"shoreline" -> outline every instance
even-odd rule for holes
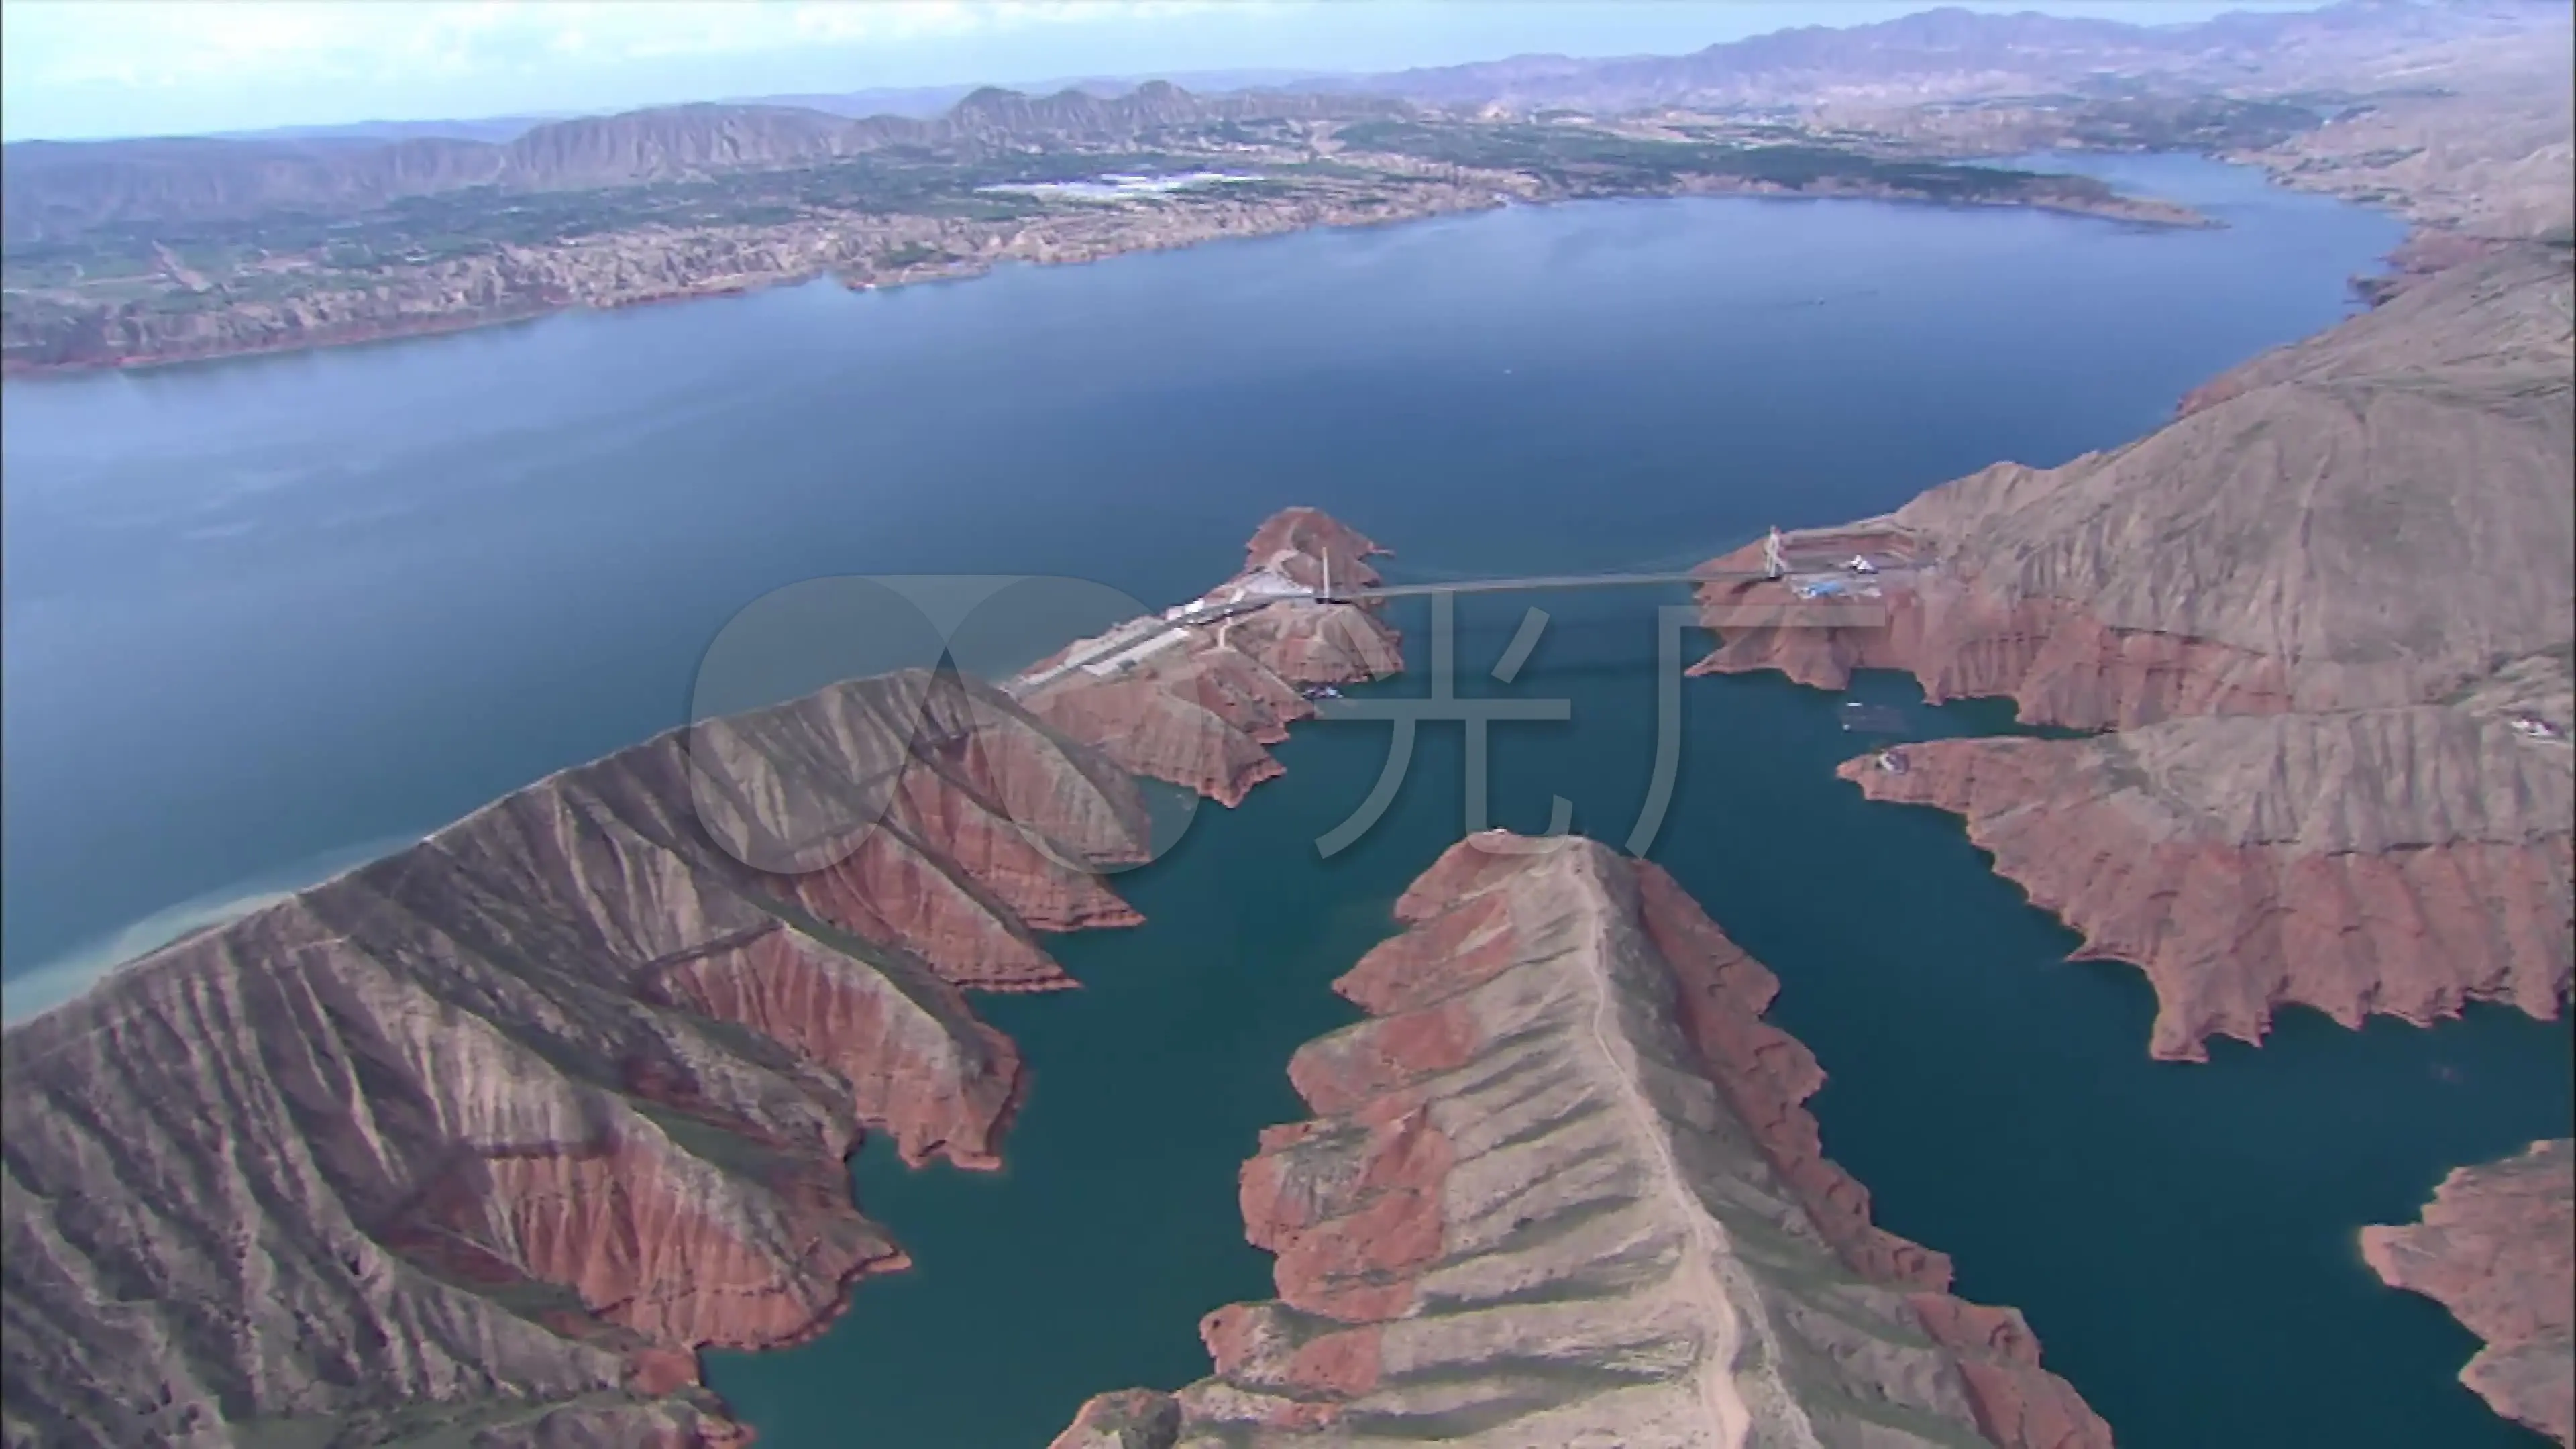
[[[2421,375],[2474,400],[2451,338],[2479,336],[2487,365],[2549,371],[2547,290],[2568,263],[2539,243],[2476,249],[2470,261],[2416,234],[2391,254],[2409,281],[2337,325],[2224,370],[2185,394],[2173,417],[2133,440],[2044,470],[2003,462],[1932,487],[1894,512],[1792,534],[1791,581],[1855,550],[1878,565],[1850,622],[1763,623],[1789,590],[1756,578],[1709,585],[1699,602],[1740,619],[1692,674],[1777,673],[1805,687],[1839,693],[1863,669],[1910,674],[1929,700],[2009,698],[2023,723],[2081,732],[2073,737],[1921,740],[1850,759],[1838,771],[1869,799],[1934,808],[1959,820],[1996,872],[2082,939],[2080,958],[2125,961],[2145,975],[2160,1004],[2147,1049],[2158,1060],[2205,1061],[2212,1037],[2260,1045],[2279,1007],[2308,1005],[2349,1028],[2376,1014],[2427,1026],[2474,1002],[2505,1002],[2548,1021],[2566,998],[2564,766],[2565,695],[2551,702],[2550,650],[2564,648],[2563,615],[2507,604],[2494,616],[2411,615],[2357,571],[2321,570],[2288,614],[2336,619],[2331,637],[2271,630],[2263,608],[2205,582],[2184,601],[2121,594],[2138,537],[2174,554],[2231,528],[2256,537],[2292,508],[2303,558],[2350,560],[2349,518],[2284,479],[2346,449],[2334,486],[2349,493],[2372,459],[2360,427],[2310,400],[2366,386],[2391,357],[2435,351]],[[2478,432],[2489,506],[2518,546],[2485,553],[2484,534],[2416,526],[2420,550],[2477,554],[2473,570],[2543,581],[2566,567],[2550,541],[2549,483],[2563,478],[2563,436],[2517,416]],[[2350,659],[2377,642],[2346,601],[2374,588],[2388,614],[2444,630],[2417,653]],[[2100,497],[2142,511],[2115,536],[2065,527]],[[2282,780],[2332,778],[2338,812],[2305,815]],[[2283,449],[2294,462],[2222,473],[2207,459],[2267,456]],[[2466,401],[2432,424],[2467,429],[2485,417]],[[1713,562],[1749,570],[1751,545]]]
[[[0,1004],[0,1027],[14,1028],[82,998],[128,966],[289,899],[306,890],[340,879],[417,843],[421,836],[407,832],[382,836],[317,853],[276,870],[171,903],[81,941],[0,982],[0,1003],[13,994],[22,1002],[33,992],[36,1004],[25,1008]]]
[[[1017,1046],[973,1009],[977,995],[1072,987],[1042,938],[1141,921],[1095,871],[1151,856],[1139,776],[1225,798],[1282,773],[1264,751],[1310,714],[1300,684],[1373,678],[1402,668],[1393,635],[1356,605],[1276,601],[1234,621],[1235,649],[1192,630],[1192,646],[1131,674],[1076,673],[1015,701],[988,684],[941,690],[915,671],[876,676],[655,737],[544,777],[386,856],[123,963],[83,994],[7,1027],[12,1146],[52,1180],[75,1180],[98,1142],[190,1163],[215,1139],[301,1144],[317,1167],[268,1192],[174,1202],[183,1242],[271,1236],[286,1284],[239,1306],[240,1330],[162,1350],[165,1392],[137,1408],[80,1364],[52,1364],[26,1420],[137,1443],[200,1425],[365,1419],[435,1402],[469,1425],[529,1404],[601,1441],[741,1446],[751,1435],[705,1383],[705,1350],[765,1351],[813,1341],[846,1314],[860,1281],[913,1266],[901,1243],[852,1199],[850,1156],[881,1134],[907,1163],[996,1172],[1029,1083]],[[753,779],[741,796],[768,801],[777,759],[822,757],[892,772],[898,828],[864,830],[844,857],[772,862],[768,845],[803,819],[698,814],[696,730]],[[1271,517],[1248,544],[1246,568],[1367,578],[1371,541],[1312,509]],[[380,1192],[364,1147],[305,1128],[298,1106],[428,1103],[388,1134],[402,1169]],[[277,1302],[323,1317],[380,1360],[358,1379],[274,1344]],[[31,1249],[71,1271],[45,1283],[68,1322],[95,1311],[76,1286],[125,1248],[70,1233]],[[262,1400],[220,1404],[191,1387],[240,1361],[263,1364]],[[273,1063],[318,1058],[364,1068],[315,1085]],[[186,1061],[131,1046],[170,1034],[207,1043]],[[1153,730],[1157,709],[1202,721],[1187,738]],[[10,1202],[12,1232],[47,1211],[32,1193]]]
[[[0,378],[17,380],[134,372],[446,336],[577,313],[602,313],[736,297],[833,278],[852,292],[886,291],[930,283],[978,280],[1006,264],[1053,266],[1085,264],[1145,253],[1184,250],[1222,241],[1258,239],[1319,231],[1393,226],[1521,206],[1640,200],[1865,201],[1963,211],[2027,210],[2159,230],[2221,230],[2225,223],[2179,203],[2118,194],[2100,203],[2049,197],[1984,200],[1939,198],[1896,191],[1825,187],[1806,189],[1740,184],[1578,195],[1516,195],[1494,188],[1471,188],[1473,196],[1435,194],[1414,197],[1420,209],[1301,218],[1290,208],[1252,214],[1251,224],[1168,238],[1141,230],[1130,243],[1054,250],[1041,236],[1032,254],[980,254],[906,266],[884,274],[829,261],[762,274],[733,273],[666,290],[591,300],[574,299],[482,312],[441,313],[348,327],[345,331],[306,333],[226,345],[49,361],[0,358]],[[1285,215],[1288,225],[1264,224]]]
[[[620,310],[567,304],[538,309],[435,321],[414,327],[391,328],[320,339],[275,343],[255,343],[229,350],[51,363],[0,362],[0,379],[29,380],[150,371],[257,358],[293,355],[430,339],[537,322],[579,310]]]
[[[895,1271],[907,1266],[908,1261],[899,1248],[887,1257],[858,1265],[850,1272],[832,1310],[822,1315],[796,1336],[778,1341],[774,1346],[805,1342],[827,1330],[832,1322],[848,1309],[850,1301],[848,1287],[879,1272]],[[512,321],[533,320],[550,312],[518,317],[478,319],[452,327],[363,338],[352,338],[342,342],[301,345],[268,349],[264,351],[302,351],[309,346],[332,345],[356,345],[361,342],[406,340],[411,337],[442,334],[448,331],[460,331]],[[749,288],[737,286],[716,290],[663,297],[643,298],[617,304],[621,306],[638,306],[670,301],[701,300],[708,296],[733,295],[771,285],[806,285],[817,279],[821,273],[808,273],[797,277],[781,276],[774,281],[764,282],[758,287]],[[966,280],[992,268],[989,264],[978,271],[963,275],[944,273],[903,278],[885,284],[898,286],[938,280]],[[148,366],[170,366],[185,361],[219,361],[229,356],[260,355],[256,353],[228,353],[180,359],[151,360],[125,365]],[[1852,199],[1847,197],[1810,195],[1772,198],[1813,200]],[[1439,212],[1432,215],[1460,215],[1493,208],[1487,207],[1463,207],[1453,212]],[[1065,258],[1057,260],[1102,260],[1109,256],[1127,254],[1122,250],[1095,257]],[[1611,200],[1639,199],[1635,197],[1601,197],[1597,198],[1556,198],[1561,199]],[[1298,227],[1265,235],[1286,235],[1291,231],[1315,229],[1311,227]],[[1392,224],[1388,222],[1326,223],[1332,225]],[[1154,247],[1139,247],[1128,250],[1159,250],[1176,248]],[[1427,216],[1404,217],[1397,220],[1427,220]],[[1007,1126],[1009,1113],[1007,1107],[1000,1123]],[[592,307],[585,310],[611,310],[607,307]],[[1858,199],[1904,199],[1863,197]],[[552,310],[574,310],[571,306]],[[1195,241],[1182,245],[1197,245]],[[959,1164],[974,1166],[981,1164]]]
[[[1272,1255],[1272,1297],[1220,1307],[1200,1322],[1211,1373],[1175,1391],[1119,1390],[1089,1399],[1053,1449],[1151,1449],[1212,1442],[1281,1449],[1355,1431],[1372,1442],[1460,1440],[1445,1416],[1460,1399],[1499,1405],[1511,1433],[1473,1443],[1697,1443],[1729,1423],[1788,1442],[1852,1402],[1882,1406],[1867,1441],[1893,1449],[1985,1441],[2002,1449],[2110,1449],[2111,1431],[2072,1384],[2043,1367],[2041,1344],[2020,1311],[1955,1298],[1952,1259],[1872,1222],[1867,1188],[1827,1155],[1808,1102],[1828,1078],[1808,1046],[1766,1018],[1781,984],[1663,869],[1583,836],[1536,838],[1489,830],[1450,845],[1393,903],[1394,933],[1368,949],[1331,987],[1363,1015],[1294,1049],[1285,1071],[1303,1114],[1263,1130],[1237,1178],[1246,1240]]]

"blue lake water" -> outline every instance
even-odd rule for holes
[[[1313,233],[869,295],[819,286],[414,342],[145,373],[9,383],[5,432],[6,971],[14,1013],[81,967],[683,719],[698,657],[733,612],[780,585],[828,573],[1033,571],[1092,577],[1159,604],[1223,577],[1258,519],[1287,502],[1322,505],[1397,548],[1400,577],[1690,564],[1761,530],[1870,514],[1999,457],[2046,465],[2144,432],[2210,373],[2346,315],[2345,283],[2398,239],[2394,221],[2189,159],[2090,162],[2095,169],[2219,214],[2227,230],[2167,233],[2069,217],[1846,202],[1648,201],[1518,209],[1373,231]],[[2569,1130],[2566,1029],[2491,1010],[2431,1032],[2290,1014],[2271,1044],[2183,1067],[2144,1058],[2151,995],[2127,967],[2064,961],[2072,938],[2003,883],[1945,816],[1866,804],[1829,769],[1858,748],[1830,697],[1765,678],[1692,682],[1680,790],[1654,854],[1785,981],[1776,1015],[1833,1074],[1816,1104],[1830,1150],[1876,1192],[1880,1221],[1954,1255],[1965,1294],[2022,1306],[2065,1372],[2133,1445],[2524,1443],[2451,1378],[2474,1342],[2431,1303],[2379,1289],[2352,1249],[2357,1224],[2407,1218],[2446,1168]],[[1267,1259],[1241,1242],[1233,1176],[1260,1126],[1298,1115],[1282,1069],[1293,1045],[1348,1018],[1325,985],[1388,929],[1387,906],[1460,826],[1457,734],[1433,729],[1390,818],[1329,863],[1310,846],[1366,794],[1384,731],[1316,724],[1280,751],[1291,772],[1232,813],[1208,809],[1172,856],[1122,880],[1150,923],[1060,943],[1084,992],[984,1003],[1032,1062],[1034,1088],[999,1174],[915,1173],[863,1154],[859,1190],[920,1266],[864,1286],[834,1331],[798,1351],[718,1358],[712,1378],[774,1446],[1041,1444],[1089,1391],[1201,1374],[1198,1315],[1267,1288]],[[1593,834],[1625,837],[1651,757],[1653,606],[1648,593],[1548,596],[1549,633],[1511,692],[1573,699],[1572,724],[1498,729],[1493,778],[1502,822],[1537,829],[1559,793]],[[1931,711],[1901,678],[1858,684],[1920,735],[2007,728],[1991,703]],[[1525,601],[1464,608],[1466,671],[1500,653]]]

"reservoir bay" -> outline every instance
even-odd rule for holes
[[[539,776],[681,722],[699,656],[731,614],[775,587],[830,573],[1029,572],[1086,576],[1160,606],[1217,582],[1268,511],[1313,503],[1389,544],[1398,579],[1690,565],[1761,531],[1875,513],[1997,458],[2049,465],[2152,429],[2193,384],[2348,313],[2346,282],[2398,239],[2393,220],[2200,161],[2153,156],[2081,163],[2131,187],[2200,205],[2227,228],[2176,233],[2045,214],[1840,202],[1656,200],[1513,209],[1373,231],[1319,232],[872,294],[818,286],[402,343],[140,373],[9,382],[5,431],[6,972],[13,1017],[115,954],[438,825]],[[1873,1190],[1881,1224],[1954,1255],[1964,1295],[2022,1308],[2065,1373],[2131,1446],[2524,1444],[2452,1378],[2475,1344],[2434,1304],[2381,1288],[2358,1261],[2353,1228],[2411,1217],[2445,1169],[2570,1130],[2567,1030],[2492,1009],[2428,1032],[2379,1020],[2357,1034],[2294,1010],[2260,1051],[2220,1043],[2206,1066],[2147,1061],[2151,993],[2129,967],[2065,961],[2074,938],[1998,880],[1948,817],[1864,803],[1830,768],[1868,743],[1839,729],[1840,699],[1758,677],[1689,682],[1679,791],[1652,853],[1784,982],[1773,1018],[1813,1048],[1831,1077],[1815,1104],[1829,1151]],[[1278,751],[1289,772],[1231,812],[1208,806],[1169,857],[1119,881],[1149,922],[1056,943],[1083,991],[977,1003],[1023,1046],[1033,1085],[1000,1173],[907,1172],[872,1145],[857,1166],[860,1200],[913,1254],[913,1271],[863,1284],[833,1330],[798,1350],[713,1357],[711,1378],[772,1446],[1041,1444],[1089,1392],[1203,1374],[1197,1317],[1268,1289],[1268,1259],[1242,1242],[1233,1178],[1261,1126],[1302,1115],[1284,1074],[1295,1045],[1354,1016],[1327,985],[1390,929],[1393,898],[1461,828],[1459,730],[1428,726],[1397,805],[1358,847],[1323,861],[1311,842],[1358,806],[1385,755],[1384,726],[1315,722]],[[1572,701],[1571,724],[1496,726],[1496,823],[1538,830],[1560,794],[1589,834],[1626,837],[1654,751],[1655,592],[1483,598],[1460,606],[1461,689]],[[1909,680],[1864,675],[1854,696],[1894,708],[1913,737],[2010,729],[2008,706],[1924,707]],[[1484,676],[1533,603],[1552,616],[1530,665],[1508,688]],[[1421,694],[1428,610],[1397,608],[1415,670],[1374,692]]]

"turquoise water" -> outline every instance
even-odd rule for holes
[[[698,654],[733,612],[776,586],[830,572],[1027,570],[1087,575],[1160,603],[1220,578],[1260,516],[1289,501],[1323,505],[1397,547],[1402,577],[1690,563],[1782,525],[1872,513],[1999,456],[2047,464],[2146,430],[2209,373],[2345,314],[2344,280],[2397,240],[2390,220],[2189,160],[2141,159],[2106,168],[2222,214],[2228,231],[2168,234],[2030,213],[1752,201],[1610,202],[1252,242],[866,296],[823,287],[327,354],[8,386],[5,431],[6,971],[14,989],[144,918],[266,888],[362,843],[432,827],[519,783],[681,720]],[[1936,814],[1865,805],[1829,768],[1856,748],[1827,696],[1747,678],[1691,683],[1681,790],[1655,854],[1786,982],[1777,1015],[1833,1073],[1817,1104],[1829,1149],[1876,1191],[1881,1222],[1956,1255],[1965,1293],[2024,1307],[2060,1367],[2134,1445],[2515,1443],[2452,1378],[2472,1342],[2433,1305],[2376,1288],[2351,1250],[2354,1225],[2409,1216],[2445,1168],[2569,1128],[2565,1029],[2489,1011],[2436,1031],[2344,1031],[2294,1012],[2270,1046],[2183,1068],[2144,1059],[2149,993],[2125,967],[2064,962],[2069,943]],[[1124,882],[1149,924],[1060,943],[1083,992],[983,1003],[1033,1064],[1033,1090],[1000,1174],[910,1173],[867,1154],[858,1187],[919,1267],[864,1286],[835,1330],[802,1350],[717,1360],[712,1376],[773,1446],[1041,1444],[1091,1390],[1196,1377],[1198,1315],[1267,1288],[1267,1260],[1240,1242],[1233,1176],[1260,1126],[1297,1115],[1282,1069],[1294,1044],[1348,1017],[1324,987],[1386,930],[1393,896],[1460,828],[1457,731],[1430,730],[1398,807],[1361,846],[1321,862],[1309,843],[1358,804],[1385,748],[1382,727],[1318,723],[1281,749],[1291,772]],[[1512,693],[1573,699],[1571,725],[1498,727],[1493,775],[1501,820],[1534,829],[1561,793],[1590,832],[1624,837],[1651,757],[1651,595],[1537,598],[1555,621]],[[1859,682],[1925,735],[2004,728],[1992,705],[1929,711],[1901,679]],[[1520,600],[1468,607],[1461,666],[1476,680],[1519,620]]]
[[[1996,877],[1950,817],[1868,804],[1830,771],[1866,745],[1838,727],[1836,699],[1765,677],[1690,681],[1679,803],[1653,854],[1784,980],[1774,1018],[1813,1047],[1831,1075],[1815,1103],[1829,1150],[1874,1190],[1879,1222],[1955,1255],[1962,1294],[2023,1307],[2047,1351],[2129,1445],[2509,1445],[2526,1440],[2451,1380],[2476,1343],[2431,1303],[2381,1290],[2353,1250],[2357,1223],[2408,1219],[2448,1166],[2567,1130],[2571,1060],[2564,1028],[2489,1009],[2431,1033],[2379,1021],[2359,1034],[2293,1011],[2261,1052],[2219,1044],[2207,1066],[2152,1063],[2143,1053],[2153,996],[2129,968],[2063,960],[2074,938]],[[919,1270],[862,1286],[847,1318],[817,1343],[778,1354],[716,1357],[712,1379],[776,1445],[1042,1444],[1088,1392],[1142,1382],[1171,1387],[1207,1372],[1195,1320],[1229,1299],[1268,1296],[1268,1258],[1241,1243],[1233,1176],[1259,1125],[1302,1115],[1280,1068],[1296,1042],[1355,1018],[1326,986],[1390,928],[1394,895],[1460,833],[1463,776],[1458,727],[1427,727],[1399,802],[1358,847],[1322,862],[1311,845],[1361,801],[1383,758],[1385,727],[1317,721],[1279,751],[1290,772],[1124,885],[1149,923],[1061,943],[1082,993],[993,1003],[1036,1073],[1003,1173],[907,1172],[887,1154],[867,1153],[858,1172],[862,1200],[900,1232]],[[1498,823],[1543,830],[1552,793],[1575,801],[1579,830],[1624,839],[1641,803],[1653,747],[1652,628],[1638,599],[1553,597],[1547,641],[1507,692],[1477,674],[1505,648],[1521,606],[1496,601],[1462,607],[1460,688],[1574,702],[1569,726],[1496,726],[1492,775]],[[1854,695],[1901,710],[1909,738],[2006,730],[2010,712],[1989,701],[1932,710],[1905,678],[1864,675]],[[1408,653],[1425,666],[1418,607]]]

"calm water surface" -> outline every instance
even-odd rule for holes
[[[2143,432],[2210,372],[2345,314],[2344,282],[2398,238],[2392,221],[2197,162],[2154,158],[2102,169],[2221,214],[2228,231],[2168,234],[2024,212],[1731,201],[1600,203],[1251,242],[868,296],[823,286],[413,343],[8,387],[5,426],[6,971],[17,1011],[90,962],[442,823],[503,791],[681,720],[699,653],[733,612],[778,585],[831,572],[1027,571],[1086,575],[1162,602],[1221,577],[1257,519],[1289,501],[1323,505],[1400,549],[1403,577],[1688,564],[1761,530],[1872,513],[1998,457],[2045,465]],[[1785,981],[1776,1015],[1833,1073],[1816,1103],[1830,1150],[1876,1191],[1880,1221],[1956,1256],[1964,1293],[2024,1307],[2062,1370],[2134,1445],[2523,1443],[2451,1379],[2474,1342],[2430,1303],[2378,1289],[2352,1248],[2357,1223],[2408,1217],[2445,1168],[2569,1130],[2566,1031],[2495,1011],[2431,1032],[2290,1015],[2270,1045],[2188,1068],[2145,1060],[2150,994],[2130,969],[2064,961],[2072,937],[2023,903],[1944,816],[1865,804],[1829,770],[1857,747],[1828,697],[1765,678],[1692,682],[1680,796],[1654,854]],[[718,1358],[712,1377],[774,1446],[1042,1444],[1088,1391],[1202,1374],[1197,1317],[1267,1287],[1267,1259],[1241,1243],[1233,1176],[1260,1126],[1299,1114],[1282,1072],[1293,1045],[1350,1017],[1325,986],[1386,930],[1393,897],[1459,830],[1457,735],[1432,729],[1394,812],[1359,848],[1323,863],[1309,844],[1364,796],[1386,738],[1365,725],[1313,725],[1280,751],[1291,772],[1125,881],[1149,924],[1060,943],[1083,992],[983,1003],[1032,1062],[1035,1085],[1001,1173],[910,1172],[868,1151],[858,1185],[920,1266],[864,1286],[835,1330],[799,1351]],[[1511,692],[1573,699],[1574,723],[1498,730],[1494,787],[1502,822],[1537,829],[1553,792],[1574,800],[1580,829],[1625,837],[1651,749],[1651,595],[1546,596],[1550,632]],[[1859,681],[1921,736],[2008,728],[1991,704],[1932,710],[1899,678]],[[1501,652],[1524,601],[1463,609],[1468,674]]]

